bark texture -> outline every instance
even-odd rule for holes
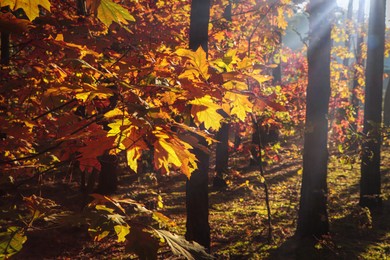
[[[210,228],[208,218],[209,214],[208,201],[208,182],[209,160],[209,154],[198,148],[194,148],[193,152],[198,160],[198,169],[192,173],[191,177],[186,184],[186,207],[187,213],[186,232],[185,236],[187,240],[195,241],[207,248],[210,249]],[[195,51],[201,46],[207,54],[208,48],[208,27],[210,12],[210,0],[193,0],[191,5],[189,45],[190,49]],[[199,144],[207,145],[206,141],[203,138],[199,138]]]
[[[312,0],[309,5],[308,10],[310,15],[309,20],[310,32],[309,36],[308,59],[308,71],[307,104],[304,143],[303,166],[303,173],[300,204],[298,219],[297,233],[300,238],[318,238],[327,233],[329,228],[327,209],[327,174],[328,152],[327,147],[328,121],[327,117],[328,111],[330,92],[330,62],[331,40],[331,18],[335,4],[335,0]]]
[[[385,21],[386,0],[376,0],[370,2],[369,28],[368,31],[366,81],[365,97],[364,112],[364,127],[363,132],[365,136],[362,146],[361,176],[360,187],[360,199],[359,204],[372,210],[381,208],[382,202],[380,195],[381,191],[380,164],[380,150],[381,142],[380,129],[382,118],[382,101],[384,61]]]

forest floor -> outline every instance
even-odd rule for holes
[[[223,190],[214,190],[212,186],[213,169],[210,170],[210,193],[209,197],[211,236],[211,253],[218,259],[386,259],[390,257],[390,147],[383,147],[382,176],[384,207],[382,214],[371,216],[368,211],[358,207],[360,167],[356,156],[330,154],[328,183],[329,193],[328,202],[330,226],[331,231],[328,237],[319,239],[315,247],[296,250],[297,243],[293,236],[296,227],[302,168],[299,146],[286,144],[281,151],[279,162],[264,168],[266,181],[269,189],[272,218],[272,241],[268,240],[268,227],[264,188],[258,169],[247,166],[248,156],[241,154],[233,154],[230,164],[231,169],[227,177],[229,186]],[[106,238],[99,242],[93,242],[85,229],[74,227],[63,227],[52,229],[41,229],[29,231],[27,235],[28,239],[20,253],[15,255],[15,259],[138,259],[135,255],[125,253],[123,243],[117,243],[114,238]],[[136,177],[123,174],[120,178],[120,187],[117,196],[135,199],[151,208],[156,207],[156,196],[161,195],[163,206],[159,211],[176,222],[175,232],[182,235],[185,231],[185,175],[158,176],[151,174],[144,174]],[[39,191],[40,196],[54,200],[68,209],[80,207],[81,202],[77,200],[77,184],[62,183],[57,180],[41,184]],[[160,259],[182,259],[172,256],[164,247],[159,254]],[[37,189],[35,184],[24,188],[21,192],[26,196]]]

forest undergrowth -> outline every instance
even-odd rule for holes
[[[382,154],[383,212],[377,216],[371,216],[368,210],[358,207],[360,166],[358,156],[341,155],[337,152],[331,153],[329,167],[328,185],[329,193],[328,203],[331,232],[328,237],[319,238],[316,245],[310,248],[300,246],[294,237],[297,218],[302,169],[300,149],[297,145],[285,144],[282,150],[279,162],[264,167],[266,181],[270,191],[270,203],[272,214],[272,241],[268,241],[267,213],[263,185],[264,179],[260,177],[259,170],[255,167],[246,165],[248,158],[245,154],[235,153],[231,156],[229,172],[226,176],[228,187],[222,190],[215,190],[212,186],[212,176],[210,176],[210,193],[209,197],[211,237],[211,253],[218,259],[386,259],[390,254],[390,176],[390,147],[384,145]],[[98,242],[92,241],[85,226],[78,226],[73,223],[73,227],[32,228],[28,232],[28,239],[20,253],[15,255],[14,259],[137,259],[136,256],[125,252],[125,244],[116,242],[114,238],[109,236]],[[119,190],[114,198],[130,198],[144,204],[146,208],[161,212],[175,223],[169,229],[180,235],[185,235],[185,176],[175,172],[167,176],[163,176],[153,173],[135,174],[121,173]],[[78,190],[78,177],[60,173],[55,176],[43,176],[35,183],[24,185],[18,189],[19,196],[3,195],[1,207],[16,201],[20,195],[27,196],[32,194],[53,200],[67,211],[80,212],[86,203]],[[159,259],[182,259],[173,256],[167,247],[159,250]]]

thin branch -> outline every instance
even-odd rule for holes
[[[5,164],[7,164],[19,161],[23,161],[37,157],[46,153],[57,148],[65,142],[66,141],[60,141],[60,142],[39,152],[22,157],[17,158],[10,160],[4,161],[0,161],[0,165]],[[70,134],[69,136],[73,135],[82,130],[101,119],[104,116],[99,116],[101,117],[98,117],[92,121],[82,126],[71,133]]]
[[[32,120],[35,121],[40,118],[49,114],[66,106],[76,101],[77,101],[77,99],[73,99],[59,106],[49,110],[46,112],[33,118]]]

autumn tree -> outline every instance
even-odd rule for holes
[[[336,3],[334,0],[312,0],[309,4],[308,8],[309,16],[309,43],[307,56],[308,60],[308,73],[307,100],[303,158],[303,171],[300,204],[298,219],[297,233],[299,237],[304,238],[320,237],[328,232],[327,195],[327,172],[328,154],[327,147],[328,121],[327,117],[330,92],[330,57],[331,45],[332,13]]]
[[[208,200],[208,184],[209,156],[208,152],[196,147],[192,150],[198,160],[198,169],[193,172],[186,184],[186,206],[187,212],[186,235],[186,239],[195,241],[208,248],[210,248],[210,229],[208,219],[209,215]],[[210,13],[210,0],[193,0],[191,6],[190,26],[189,37],[189,48],[194,51],[201,47],[207,54],[208,48],[208,28]],[[199,137],[199,142],[204,145],[208,145],[203,138]]]
[[[360,187],[360,199],[359,204],[363,207],[367,207],[372,210],[380,208],[382,204],[381,191],[380,164],[381,137],[380,128],[382,120],[382,94],[384,62],[385,19],[386,1],[384,0],[370,1],[369,27],[368,32],[366,76],[365,101],[364,106],[364,126],[363,130],[364,136],[362,147],[361,176]]]

